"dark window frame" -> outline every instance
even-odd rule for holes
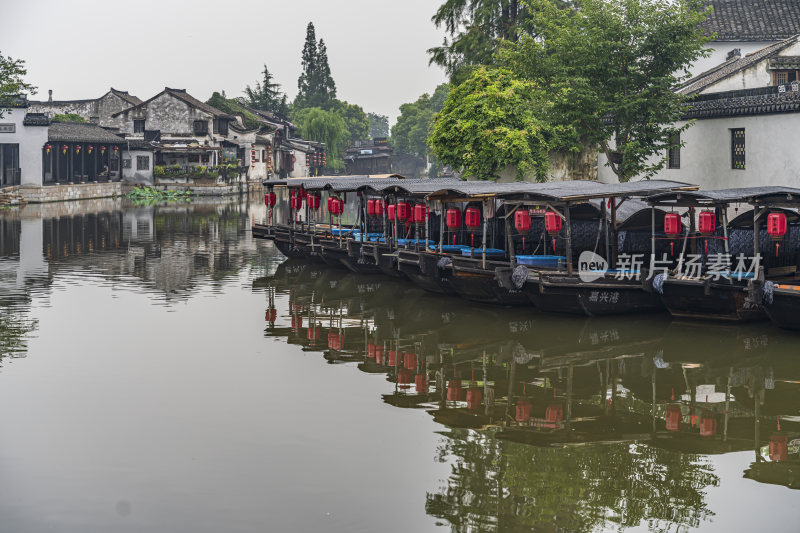
[[[680,131],[670,138],[670,146],[668,149],[668,169],[681,169],[681,138]]]
[[[745,128],[731,128],[731,168],[735,170],[746,170],[746,135]]]
[[[229,121],[226,119],[214,119],[214,133],[225,136],[227,136],[229,131],[228,129],[229,125]]]
[[[134,119],[133,122],[133,132],[136,133],[144,133],[145,129],[146,120],[144,119]]]
[[[197,135],[206,135],[209,133],[208,122],[207,120],[195,120],[193,126],[194,133]]]
[[[136,171],[146,170],[150,170],[150,156],[136,156]]]

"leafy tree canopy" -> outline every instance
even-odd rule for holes
[[[344,169],[343,153],[349,139],[349,133],[345,121],[339,113],[319,108],[305,108],[295,113],[294,120],[299,127],[301,136],[306,139],[325,143],[327,156],[327,167],[337,172]]]
[[[367,139],[369,134],[369,120],[362,107],[355,104],[350,104],[344,101],[334,100],[330,106],[330,110],[339,115],[345,122],[348,133],[347,139],[350,144],[358,140]]]
[[[302,71],[298,79],[298,93],[294,102],[294,108],[299,109],[317,107],[328,109],[334,102],[336,98],[336,87],[331,75],[327,53],[327,47],[322,39],[317,40],[313,23],[309,22],[305,41],[302,53]]]
[[[54,114],[52,121],[55,122],[70,122],[87,123],[86,119],[79,115],[74,113],[65,113],[63,114]]]
[[[419,97],[415,102],[402,104],[400,108],[401,113],[391,131],[394,148],[398,154],[411,155],[425,159],[429,153],[427,142],[434,114],[442,109],[450,89],[449,85],[443,84],[438,86],[432,96],[426,93]]]
[[[370,112],[371,113],[367,113],[367,118],[369,122],[369,135],[370,139],[388,137],[389,135],[389,123],[388,116]]]
[[[451,91],[441,112],[436,115],[429,141],[429,145],[440,161],[479,179],[492,180],[508,167],[515,168],[518,180],[532,171],[538,179],[544,179],[549,166],[549,150],[559,143],[558,132],[545,121],[548,105],[544,98],[544,92],[533,82],[516,78],[510,70],[480,67],[464,82]]]
[[[15,60],[0,53],[0,118],[3,114],[2,107],[8,106],[13,97],[26,93],[35,94],[35,87],[24,81],[24,76],[28,73],[23,60]]]
[[[524,35],[515,43],[505,43],[498,57],[521,78],[534,80],[547,90],[547,97],[553,104],[551,120],[564,130],[571,130],[574,142],[579,139],[598,145],[608,158],[610,167],[623,183],[636,176],[648,178],[663,167],[665,152],[675,134],[689,126],[675,127],[686,111],[687,99],[673,90],[688,76],[687,67],[704,54],[704,45],[708,40],[700,26],[707,13],[705,0],[581,0],[579,10],[561,10],[550,0],[529,0],[533,12],[531,25],[536,27],[539,37]]]
[[[266,65],[264,65],[262,81],[256,83],[254,89],[248,85],[245,90],[246,100],[246,104],[252,108],[273,113],[282,117],[288,116],[288,108],[287,95],[280,90],[281,85],[273,81],[274,77],[269,71]]]
[[[250,129],[260,128],[262,124],[257,116],[245,108],[246,102],[242,100],[226,98],[224,91],[221,92],[214,92],[211,97],[206,103],[228,114],[237,114],[243,117],[243,122],[244,126]]]

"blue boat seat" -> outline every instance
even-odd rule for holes
[[[550,255],[517,255],[516,260],[518,264],[530,266],[544,267],[557,268],[566,264],[566,256]]]
[[[483,248],[465,248],[461,250],[462,256],[469,257],[483,257]],[[501,249],[487,248],[485,251],[487,257],[492,256],[492,257],[503,256],[505,255],[505,251]]]

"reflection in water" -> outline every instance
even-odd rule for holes
[[[88,381],[87,406],[109,397],[109,411],[98,411],[105,422],[126,408],[140,426],[157,428],[155,440],[135,426],[128,438],[146,435],[136,446],[156,450],[139,462],[119,462],[112,471],[99,461],[93,475],[125,478],[145,469],[143,487],[171,501],[183,490],[198,502],[210,501],[186,488],[151,489],[157,471],[179,480],[183,455],[169,456],[170,450],[214,448],[189,468],[225,481],[224,472],[237,472],[234,458],[242,457],[240,500],[263,491],[279,511],[305,498],[336,512],[336,497],[360,501],[373,496],[363,487],[339,494],[346,482],[336,467],[345,450],[361,450],[365,433],[389,431],[386,410],[432,420],[439,432],[433,445],[417,436],[405,446],[425,448],[433,462],[398,462],[393,441],[362,454],[378,453],[378,485],[389,492],[394,479],[409,471],[420,478],[440,465],[450,470],[410,495],[374,494],[374,498],[411,502],[402,510],[459,531],[592,531],[643,528],[654,531],[706,529],[728,516],[741,517],[750,510],[712,496],[727,486],[736,486],[745,502],[771,484],[790,494],[775,505],[794,499],[800,483],[800,361],[796,356],[798,336],[765,324],[731,327],[677,323],[665,317],[586,319],[540,315],[536,311],[476,306],[457,299],[429,295],[400,280],[355,275],[320,265],[286,260],[270,246],[253,240],[248,231],[252,218],[264,214],[259,201],[233,200],[136,208],[118,200],[32,206],[0,213],[0,373],[4,385],[26,386],[28,375],[3,373],[3,364],[32,350],[27,363],[55,362],[31,340],[57,328],[71,310],[59,308],[58,295],[100,287],[98,299],[145,293],[159,311],[126,299],[126,326],[106,336],[88,324],[76,335],[117,347],[117,337],[149,321],[153,340],[140,345],[158,354],[149,371],[141,371],[138,362],[115,360],[111,368],[126,364],[132,383],[100,373]],[[358,404],[376,404],[352,424],[318,418],[322,381],[345,379],[331,367],[315,383],[296,353],[301,351],[361,372],[338,397],[324,396],[332,405],[356,395]],[[242,530],[263,530],[262,501],[250,507],[235,501],[211,517],[242,516]],[[164,342],[174,332],[152,325],[160,310],[185,317],[170,327],[196,332],[197,339],[182,339],[179,347]],[[350,522],[312,522],[307,529],[350,531],[371,512],[366,504]],[[80,375],[88,371],[85,360],[101,369],[108,356],[68,351]],[[320,460],[311,477],[338,476],[341,481],[318,487],[304,477],[309,462]],[[226,338],[234,324],[254,326],[255,348],[243,336]],[[134,521],[142,506],[114,493],[114,510],[122,506]],[[183,310],[210,292],[223,308]],[[193,530],[224,530],[201,512],[191,525]],[[9,448],[37,465],[43,457],[18,445]],[[215,412],[226,397],[237,397],[241,385],[245,400]],[[128,396],[102,389],[106,378],[127,390]],[[52,504],[34,503],[30,514],[48,516]],[[247,476],[266,460],[270,468],[254,482]],[[75,485],[78,499],[97,487],[85,481]],[[96,453],[116,449],[103,432]],[[0,452],[0,471],[15,473],[10,460]],[[735,470],[721,467],[723,457],[737,457]],[[395,516],[385,530],[409,529]],[[24,526],[36,521],[8,511],[0,507]],[[27,429],[25,417],[2,420]],[[151,392],[179,387],[179,397]],[[222,364],[216,352],[235,346]],[[60,428],[68,434],[73,423],[82,428],[79,417]],[[40,414],[35,423],[41,427],[53,422]],[[210,338],[197,328],[219,327]],[[139,530],[153,529],[155,522],[141,521]],[[220,386],[220,393],[209,401],[208,390]],[[19,492],[8,505],[20,510]],[[197,383],[185,377],[191,363]],[[124,432],[130,422],[126,418],[115,430]],[[155,459],[165,453],[172,459],[165,464]],[[249,375],[261,363],[263,375]],[[266,425],[263,436],[254,420]],[[217,336],[220,346],[206,347]],[[75,477],[71,470],[59,482]]]
[[[266,334],[323,354],[329,362],[355,362],[364,373],[384,373],[395,389],[382,400],[393,406],[422,408],[446,428],[436,456],[453,467],[443,486],[426,494],[426,511],[458,531],[535,529],[567,531],[618,530],[645,524],[653,531],[682,531],[707,525],[720,510],[710,508],[705,493],[722,482],[709,456],[750,450],[756,454],[744,475],[761,482],[800,488],[795,474],[800,463],[800,363],[796,356],[797,336],[765,324],[733,327],[672,323],[666,318],[567,319],[525,311],[470,306],[462,301],[423,294],[404,283],[381,278],[365,278],[304,262],[286,261],[272,277],[256,280],[254,287],[267,289]],[[276,309],[276,295],[288,295],[288,308]]]

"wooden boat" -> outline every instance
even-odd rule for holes
[[[766,281],[789,281],[797,278],[797,243],[783,235],[772,243],[770,239],[771,228],[761,228],[762,223],[772,219],[773,213],[781,213],[783,220],[797,225],[797,213],[785,209],[800,206],[800,190],[780,187],[757,187],[675,193],[664,193],[653,196],[647,200],[653,206],[688,209],[691,237],[705,242],[702,251],[694,242],[694,248],[703,259],[703,268],[699,275],[670,274],[664,281],[661,298],[669,312],[675,317],[684,319],[738,322],[765,320],[768,316],[763,305],[763,290]],[[715,268],[711,256],[722,252],[732,258],[748,256],[750,263],[746,271],[732,265],[724,269]],[[728,223],[728,211],[731,205],[743,205],[753,208]],[[774,314],[786,316],[787,308],[777,311],[787,301],[782,294]],[[699,232],[695,232],[695,209],[701,209],[698,219]]]
[[[775,284],[772,293],[772,301],[765,303],[764,309],[770,320],[782,329],[800,330],[800,285],[792,284]]]

